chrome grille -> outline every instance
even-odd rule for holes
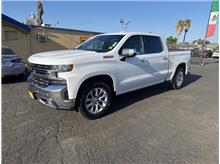
[[[39,75],[32,73],[31,73],[28,79],[28,83],[31,85],[32,85],[44,88],[48,87],[50,85],[66,85],[66,80],[58,78],[54,79],[50,78],[46,76]]]
[[[49,75],[49,73],[50,75],[49,70],[51,70],[51,66],[47,65],[33,64],[29,64],[29,68],[30,72],[32,72],[38,74],[45,75]]]
[[[41,78],[34,76],[36,77],[32,77],[31,80],[31,84],[33,85],[37,85],[35,86],[46,88],[50,83],[51,82],[47,79]]]

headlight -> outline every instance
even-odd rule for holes
[[[60,72],[68,72],[73,70],[74,69],[74,65],[72,64],[68,65],[54,65],[53,64],[52,69],[57,71]]]

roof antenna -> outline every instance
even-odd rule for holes
[[[131,21],[126,21],[122,18],[123,19],[120,19],[121,28],[121,32],[126,32],[127,27],[130,22]]]

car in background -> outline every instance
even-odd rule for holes
[[[205,52],[205,57],[208,58],[212,57],[213,52],[214,51],[210,49],[206,49]]]
[[[219,58],[219,50],[217,50],[212,54],[212,58]]]
[[[23,63],[21,58],[10,48],[9,47],[3,46],[2,49],[2,77],[11,76],[15,76],[19,75],[23,76],[25,73],[25,67]]]
[[[207,48],[204,50],[203,50],[200,48],[195,48],[191,50],[191,56],[193,57],[197,57],[208,58],[212,57],[213,51],[212,49],[208,48]]]
[[[194,57],[200,57],[200,52],[199,48],[195,48],[191,50],[191,56]]]
[[[212,50],[200,50],[198,54],[198,56],[202,57],[203,58],[211,58],[213,53]]]

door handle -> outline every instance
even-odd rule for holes
[[[163,57],[164,60],[168,60],[168,57],[166,56]]]
[[[144,57],[142,60],[141,58],[141,62],[145,62],[146,61]]]

